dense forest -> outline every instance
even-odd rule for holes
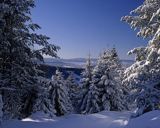
[[[99,56],[97,63],[93,66],[90,55],[87,59],[85,69],[80,71],[80,82],[77,82],[73,73],[71,70],[66,76],[57,68],[51,79],[44,76],[44,66],[38,63],[40,60],[43,64],[43,56],[46,55],[57,58],[58,57],[57,53],[60,47],[49,42],[49,38],[45,35],[37,34],[36,30],[40,29],[39,25],[32,22],[31,15],[31,8],[35,7],[35,0],[1,0],[0,3],[0,120],[6,120],[15,118],[18,119],[22,119],[27,117],[38,111],[42,111],[51,117],[56,116],[61,116],[72,113],[81,114],[87,114],[96,113],[104,110],[111,111],[128,111],[137,108],[135,113],[131,115],[133,119],[147,112],[160,109],[160,0],[145,0],[142,5],[133,10],[130,15],[122,17],[121,20],[129,24],[131,28],[136,30],[138,37],[146,39],[147,45],[144,47],[133,48],[128,54],[135,54],[135,62],[129,67],[125,69],[121,62],[118,54],[116,48],[104,49]]]

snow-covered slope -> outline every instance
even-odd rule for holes
[[[22,121],[16,120],[3,121],[2,128],[160,128],[160,111],[153,111],[145,114],[137,118],[133,119],[129,119],[131,113],[129,112],[112,112],[104,111],[99,113],[87,115],[80,115],[76,114],[68,115],[60,117],[54,117],[53,119],[49,118],[44,114],[40,112],[32,115],[30,118],[23,119]]]
[[[160,128],[160,110],[158,111],[159,110],[155,111],[154,111],[146,113],[141,116],[134,119],[131,119],[129,122],[127,127],[125,128]]]

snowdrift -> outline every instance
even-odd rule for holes
[[[160,128],[160,111],[153,111],[145,114],[137,118],[131,119],[130,118],[131,112],[112,112],[105,111],[98,113],[94,114],[86,115],[73,114],[60,117],[56,117],[50,118],[45,114],[41,112],[36,113],[31,116],[31,117],[21,120],[13,120],[3,121],[2,126],[2,128]]]

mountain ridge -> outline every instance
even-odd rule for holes
[[[50,58],[44,58],[44,64],[52,66],[60,67],[77,68],[84,68],[85,64],[87,59],[85,58],[76,58],[66,59]],[[132,60],[122,59],[120,60],[122,64],[126,67],[128,67],[134,63],[134,61]],[[94,66],[95,64],[96,66],[96,63],[98,59],[96,58],[91,58],[91,60]]]

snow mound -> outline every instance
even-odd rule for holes
[[[141,116],[130,120],[128,124],[127,128],[160,128],[160,109],[159,111],[157,110],[155,111],[149,112],[144,114]]]
[[[41,112],[36,113],[29,117],[22,120],[13,120],[3,121],[2,126],[2,128],[159,128],[160,126],[160,111],[153,111],[145,114],[137,118],[131,119],[130,118],[131,112],[114,112],[105,111],[98,113],[94,114],[86,115],[73,114],[60,117],[55,117],[51,118],[45,114]]]

